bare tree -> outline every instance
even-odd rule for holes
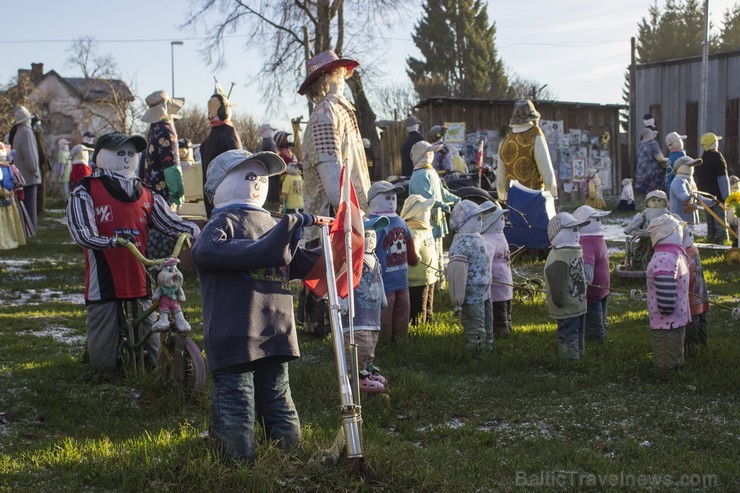
[[[182,110],[181,117],[176,120],[175,125],[176,131],[179,138],[188,138],[194,143],[201,143],[208,135],[210,131],[210,125],[206,113],[198,107]],[[235,128],[238,132],[244,148],[253,152],[257,150],[260,142],[259,125],[254,118],[248,115],[243,115],[234,113],[231,118]]]
[[[117,66],[111,54],[106,54],[102,55],[97,52],[97,43],[93,37],[88,36],[84,36],[75,40],[66,50],[69,54],[66,60],[67,67],[79,69],[83,78],[89,79],[102,78],[112,78],[118,73]]]
[[[184,25],[194,30],[202,29],[210,35],[202,51],[207,62],[219,65],[224,62],[224,37],[239,32],[246,34],[250,46],[257,45],[264,49],[265,57],[259,83],[272,110],[285,92],[294,93],[305,74],[306,52],[313,54],[332,48],[340,57],[344,53],[350,53],[355,57],[383,47],[378,43],[379,27],[390,25],[398,14],[405,11],[408,0],[294,0],[249,2],[242,0],[199,0],[188,15]],[[373,146],[379,144],[375,128],[375,115],[366,97],[362,83],[362,73],[360,69],[347,81],[354,99],[361,133],[370,139]]]
[[[385,85],[373,91],[373,105],[378,112],[379,119],[393,120],[397,121],[402,120],[411,113],[418,102],[417,94],[410,82]]]
[[[2,129],[1,139],[14,123],[14,117],[13,112],[16,107],[20,105],[26,106],[30,111],[34,112],[38,108],[34,108],[29,102],[29,96],[35,86],[29,76],[20,76],[10,80],[0,88],[0,129]]]

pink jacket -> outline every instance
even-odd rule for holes
[[[691,320],[689,301],[689,285],[690,275],[687,257],[682,247],[674,244],[657,244],[655,248],[655,252],[647,268],[646,274],[647,288],[647,303],[651,329],[676,329],[687,325]],[[675,308],[671,314],[662,314],[658,307],[656,277],[665,276],[676,280],[675,301]]]
[[[508,243],[503,233],[483,233],[481,234],[485,242],[486,249],[492,259],[492,267],[491,302],[506,301],[513,299],[513,285],[510,263],[510,252]]]

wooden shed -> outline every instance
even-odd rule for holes
[[[565,185],[567,190],[573,189],[580,180],[579,173],[590,166],[599,168],[606,192],[619,193],[622,176],[631,176],[627,170],[622,170],[618,143],[619,121],[619,112],[624,106],[615,104],[611,105],[555,101],[538,101],[534,104],[541,115],[541,125],[545,132],[554,166],[561,188]],[[424,100],[417,105],[415,114],[421,121],[423,136],[432,126],[446,123],[454,125],[459,140],[461,133],[465,135],[460,145],[470,158],[470,151],[474,153],[481,138],[486,140],[486,155],[493,164],[497,161],[498,144],[509,128],[509,121],[516,101],[508,100],[468,99],[444,97],[435,97]],[[385,126],[390,138],[383,145],[383,166],[388,166],[389,175],[397,173],[400,166],[398,135],[402,130],[401,124],[389,125]],[[574,174],[574,164],[585,167]],[[450,125],[449,138],[454,127]]]
[[[685,149],[689,155],[700,156],[702,151],[699,140],[703,133],[712,132],[723,137],[719,148],[726,158],[731,173],[740,174],[740,51],[710,55],[708,66],[706,129],[699,129],[699,104],[701,89],[701,56],[636,65],[635,105],[638,122],[635,126],[635,141],[639,143],[639,134],[642,129],[642,114],[652,113],[660,133],[658,140],[665,152],[664,136],[673,131],[687,135]]]

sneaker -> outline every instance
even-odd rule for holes
[[[373,394],[384,393],[385,389],[384,385],[380,382],[367,377],[368,378],[360,378],[359,382],[360,392],[362,393]]]

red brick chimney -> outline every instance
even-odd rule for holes
[[[33,78],[44,76],[43,63],[32,63],[31,66],[31,73]]]

